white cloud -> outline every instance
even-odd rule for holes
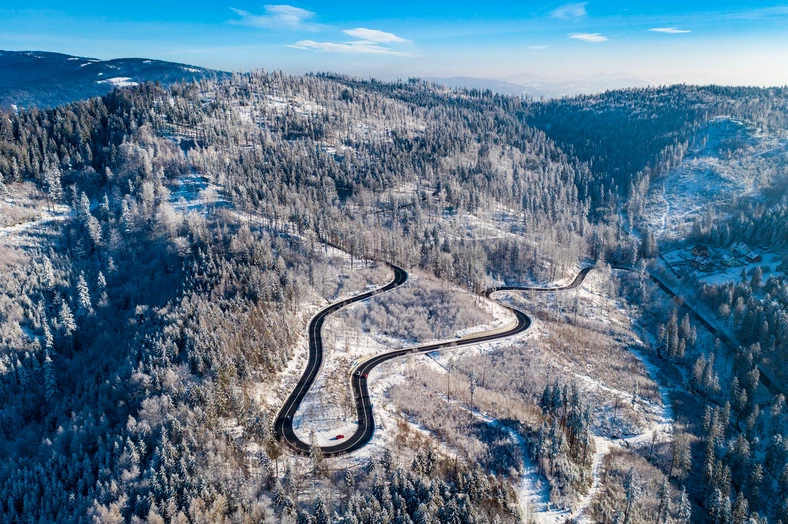
[[[690,33],[690,30],[686,30],[680,29],[673,27],[662,27],[656,28],[649,29],[650,32],[654,32],[668,34],[677,34]]]
[[[361,40],[369,41],[379,43],[400,43],[409,42],[409,40],[404,39],[394,34],[377,30],[362,28],[356,28],[342,31],[347,35],[352,36]]]
[[[545,49],[549,47],[548,45],[529,45],[527,48],[530,50],[541,50]]]
[[[252,27],[268,29],[281,29],[314,31],[320,29],[319,25],[311,22],[315,15],[312,11],[288,5],[264,5],[265,15],[256,15],[240,9],[231,8],[233,12],[240,16],[241,20],[231,20],[230,24],[242,25]]]
[[[586,6],[587,2],[581,3],[572,3],[561,6],[551,12],[550,14],[553,18],[564,19],[564,20],[581,18],[586,16],[587,14]]]
[[[289,46],[293,48],[323,52],[352,54],[371,54],[401,56],[415,56],[411,53],[402,51],[391,45],[411,42],[410,41],[388,32],[364,28],[355,28],[342,31],[347,35],[357,38],[357,40],[342,42],[319,42],[311,40],[301,40]]]
[[[608,38],[603,35],[599,33],[577,33],[575,34],[570,34],[568,38],[594,43],[598,43],[608,41]]]
[[[294,48],[308,50],[334,53],[355,54],[372,54],[402,56],[415,56],[410,53],[397,50],[382,46],[377,42],[369,40],[363,40],[339,43],[329,42],[318,42],[310,40],[302,40],[288,46]]]

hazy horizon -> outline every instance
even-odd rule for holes
[[[580,79],[605,89],[604,80],[618,75],[624,82],[615,86],[680,83],[773,86],[788,84],[788,4],[758,1],[742,8],[738,2],[664,2],[658,5],[633,5],[618,1],[524,3],[513,6],[473,5],[468,2],[422,4],[408,1],[382,7],[354,1],[339,6],[315,1],[276,6],[235,0],[222,4],[173,2],[163,5],[145,0],[121,7],[95,1],[64,5],[48,0],[25,2],[11,0],[0,12],[0,49],[47,51],[105,59],[135,56],[181,62],[225,71],[278,70],[298,74],[320,70],[387,79],[414,77],[446,78],[465,77],[510,81],[518,75],[541,77],[539,81],[562,82]]]

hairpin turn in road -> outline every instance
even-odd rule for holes
[[[483,332],[460,339],[384,352],[361,361],[351,377],[351,386],[354,396],[358,421],[358,427],[355,433],[336,444],[319,448],[323,455],[329,457],[350,453],[364,447],[371,439],[375,429],[373,409],[368,390],[368,375],[375,367],[383,362],[409,354],[429,353],[433,351],[481,343],[513,336],[523,332],[531,326],[531,318],[517,309],[501,304],[515,315],[516,323],[508,330]],[[317,377],[323,363],[323,346],[321,330],[327,317],[345,307],[394,289],[406,283],[408,275],[405,270],[389,263],[395,275],[390,283],[382,287],[332,304],[319,311],[309,323],[309,356],[307,366],[294,390],[285,402],[274,423],[275,434],[278,440],[288,445],[297,454],[309,454],[312,446],[298,437],[293,429],[293,419],[301,403]],[[570,284],[557,287],[535,287],[505,286],[488,289],[484,294],[489,298],[497,292],[512,291],[551,292],[571,289],[579,287],[593,267],[588,267],[581,270]]]

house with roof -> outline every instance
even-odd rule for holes
[[[739,262],[737,258],[730,254],[724,254],[721,261],[722,265],[726,266],[727,267],[733,267],[739,264]]]
[[[751,250],[747,244],[742,242],[736,242],[731,245],[730,251],[735,255],[738,256],[746,256]]]
[[[709,272],[713,271],[714,267],[712,260],[707,257],[698,256],[694,258],[691,262],[692,266],[696,269],[700,271]]]
[[[698,244],[693,247],[692,252],[693,257],[709,257],[710,253],[708,246],[702,244]]]
[[[762,257],[758,252],[752,251],[746,255],[746,259],[748,263],[755,263],[760,262],[762,261]]]

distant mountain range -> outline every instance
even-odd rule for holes
[[[77,100],[105,94],[117,86],[135,85],[147,81],[157,81],[163,84],[199,79],[206,76],[221,76],[229,73],[184,64],[141,58],[124,58],[103,60],[42,51],[0,51],[0,109],[13,110],[31,107],[53,107]],[[529,95],[535,99],[588,94],[627,87],[643,87],[654,83],[642,79],[619,74],[572,77],[558,79],[526,74],[519,74],[500,79],[465,77],[428,77],[427,80],[454,88],[486,89],[506,95],[519,96]]]
[[[467,77],[434,77],[425,79],[433,82],[455,88],[486,89],[505,95],[521,96],[528,95],[535,99],[548,98],[559,98],[563,96],[572,96],[597,93],[609,90],[631,87],[645,87],[656,83],[639,78],[621,74],[593,75],[559,78],[552,78],[529,74],[518,74],[499,79],[494,79]]]
[[[77,100],[105,94],[116,86],[134,85],[147,81],[157,81],[164,84],[170,84],[179,81],[189,81],[212,75],[223,75],[227,73],[183,64],[140,58],[124,58],[108,60],[72,56],[58,53],[31,51],[0,51],[0,108],[52,107]]]

